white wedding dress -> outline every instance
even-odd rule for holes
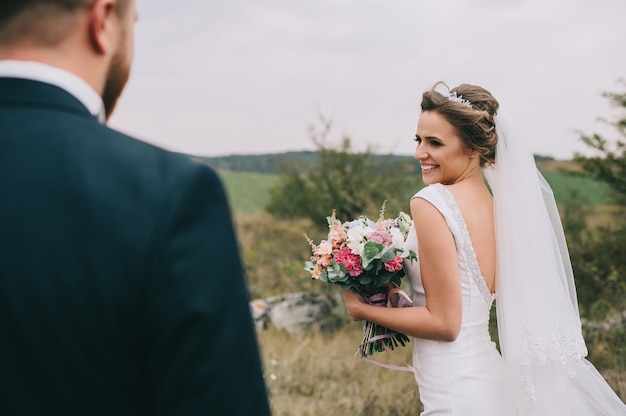
[[[594,367],[583,357],[570,357],[562,352],[579,345],[565,343],[557,337],[543,339],[530,346],[522,346],[524,351],[532,352],[532,362],[522,367],[532,374],[520,386],[517,368],[506,362],[491,339],[488,330],[490,312],[495,296],[489,290],[482,276],[463,216],[453,196],[443,184],[435,184],[423,188],[414,196],[429,201],[444,217],[456,243],[462,295],[462,322],[459,335],[454,342],[435,341],[413,338],[413,368],[424,410],[421,416],[528,416],[626,416],[626,407]],[[422,306],[426,304],[419,263],[406,261],[404,266],[412,287],[414,306]],[[404,247],[418,252],[418,244],[414,228],[411,228]]]
[[[488,328],[490,312],[495,296],[490,292],[482,276],[463,216],[451,193],[442,184],[434,184],[420,190],[415,196],[429,201],[444,217],[457,245],[457,257],[460,273],[463,312],[460,333],[454,342],[437,341],[413,338],[413,364],[424,410],[423,416],[445,415],[490,416],[515,415],[514,402],[505,372],[503,360],[489,334]],[[412,287],[414,306],[425,306],[425,296],[418,262],[405,262],[405,268]],[[414,227],[409,233],[405,247],[417,252],[417,240]]]

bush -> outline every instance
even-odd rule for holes
[[[319,160],[316,165],[304,173],[301,166],[290,166],[286,175],[279,179],[271,191],[271,198],[266,210],[274,216],[282,218],[309,218],[318,228],[325,228],[327,224],[326,219],[335,209],[337,218],[344,220],[350,220],[362,215],[377,217],[378,213],[385,200],[389,218],[395,216],[398,211],[407,211],[409,198],[419,187],[420,183],[418,179],[407,175],[414,167],[390,162],[391,157],[387,158],[372,154],[369,150],[359,153],[352,150],[351,142],[348,137],[344,137],[339,147],[331,147],[325,143],[331,129],[331,123],[323,119],[320,131],[311,128],[312,139],[317,147]]]

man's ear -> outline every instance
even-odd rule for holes
[[[116,6],[117,0],[95,0],[88,12],[88,28],[91,42],[94,49],[97,54],[105,54],[113,48],[117,41],[117,35],[114,30],[115,26],[115,20],[119,18],[116,13]]]

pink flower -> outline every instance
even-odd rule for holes
[[[385,269],[389,272],[395,272],[401,270],[403,266],[403,260],[401,256],[397,256],[397,257],[390,261],[385,263],[384,264]]]
[[[337,249],[342,246],[345,242],[347,238],[347,235],[343,229],[339,228],[334,228],[328,233],[328,238],[332,246],[332,249]]]
[[[379,220],[376,225],[376,228],[380,230],[387,230],[390,228],[395,227],[395,221],[392,219],[384,219],[383,221]]]
[[[330,242],[326,240],[322,240],[318,246],[316,248],[314,255],[319,256],[329,255],[332,254],[333,247],[332,246],[331,242]]]
[[[369,241],[375,242],[380,244],[389,245],[391,242],[391,236],[388,232],[381,230],[377,230],[373,232],[372,232],[368,238]]]
[[[353,277],[359,276],[363,271],[360,257],[352,252],[349,247],[346,246],[337,252],[334,257],[336,262],[344,264],[347,272]]]

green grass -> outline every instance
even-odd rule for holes
[[[545,171],[543,174],[546,180],[550,185],[553,190],[558,205],[576,203],[587,206],[605,205],[611,203],[608,186],[591,178],[582,176],[569,174],[561,171]]]
[[[249,213],[260,212],[270,199],[270,189],[280,175],[220,170],[218,173],[224,182],[227,194],[232,208],[235,213]]]

